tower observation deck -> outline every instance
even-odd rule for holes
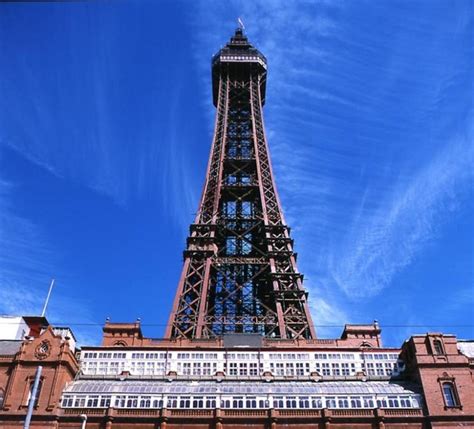
[[[233,333],[252,333],[271,338],[307,339],[316,338],[307,303],[307,294],[302,285],[303,276],[298,272],[290,231],[285,223],[275,184],[263,122],[262,108],[265,102],[267,67],[266,57],[250,44],[242,29],[238,28],[227,44],[212,59],[213,102],[217,109],[215,129],[204,188],[197,215],[191,227],[184,256],[184,265],[166,332],[166,338],[211,338]]]

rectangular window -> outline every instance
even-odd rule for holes
[[[191,363],[189,362],[184,362],[183,365],[183,374],[186,375],[191,375]]]
[[[115,397],[115,407],[117,408],[121,408],[125,407],[126,401],[126,397],[123,395],[119,395]]]
[[[216,397],[206,397],[206,403],[205,401],[206,407],[207,408],[213,409],[216,408]]]
[[[293,409],[298,407],[296,397],[287,397],[286,400],[286,407],[289,408],[293,408]]]
[[[454,389],[454,384],[450,382],[446,382],[442,384],[442,389],[446,407],[455,407],[459,406],[457,399],[456,393]]]
[[[297,376],[301,376],[305,375],[305,370],[304,365],[305,364],[297,362],[299,363],[296,363],[296,374]]]
[[[178,400],[176,396],[169,396],[167,399],[167,407],[170,408],[177,408],[178,406]]]
[[[151,405],[151,397],[149,396],[142,396],[140,399],[140,407],[143,408],[149,408]]]
[[[138,396],[134,396],[128,396],[127,401],[127,408],[136,408],[138,405]]]
[[[31,381],[30,386],[29,392],[27,400],[27,405],[29,405],[30,401],[34,401],[34,406],[37,407],[38,405],[39,398],[41,394],[43,382],[43,380],[39,380],[35,396],[32,398],[34,383],[34,381]]]
[[[202,409],[204,406],[204,398],[202,397],[194,397],[192,402],[194,410],[195,409]]]
[[[299,398],[299,408],[310,408],[310,402],[309,397],[305,397],[303,396]]]
[[[244,402],[243,397],[234,397],[232,403],[233,408],[244,408]]]
[[[100,407],[103,408],[107,408],[110,406],[111,402],[111,396],[105,395],[100,397]]]
[[[362,399],[363,403],[363,407],[366,408],[374,408],[374,401],[372,397],[368,396],[364,396]]]
[[[397,397],[393,396],[389,396],[388,399],[388,406],[391,408],[398,408],[399,406],[399,402]]]
[[[257,401],[256,397],[247,397],[246,400],[246,408],[254,409],[257,408]]]
[[[97,374],[97,362],[89,362],[87,370],[87,374],[89,374],[93,375]]]
[[[76,408],[81,408],[85,407],[86,399],[85,397],[77,397],[77,396],[75,397],[74,406]]]
[[[202,374],[205,375],[211,375],[211,362],[203,362]]]
[[[94,408],[98,406],[99,401],[99,397],[95,395],[93,396],[89,396],[87,400],[87,407],[89,407]]]
[[[193,363],[193,367],[192,374],[195,375],[201,375],[201,363],[199,362],[195,362]]]
[[[276,408],[284,408],[284,398],[281,396],[275,396],[273,399],[273,407]]]
[[[64,396],[62,402],[62,407],[72,407],[73,405],[73,400],[74,400],[73,396]]]
[[[439,355],[445,354],[444,353],[441,341],[436,339],[436,340],[433,341],[433,348],[434,354]]]
[[[339,397],[338,400],[338,407],[341,408],[349,408],[349,401],[347,397]]]
[[[119,362],[110,362],[109,373],[110,374],[118,374],[119,372]]]
[[[410,399],[408,396],[403,396],[399,398],[401,408],[411,408],[411,404]]]
[[[362,402],[360,397],[351,397],[350,400],[351,408],[361,408],[362,406]]]

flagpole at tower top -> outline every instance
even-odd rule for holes
[[[239,28],[242,30],[246,29],[245,28],[245,27],[241,18],[239,16],[237,20]]]

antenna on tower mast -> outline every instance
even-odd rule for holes
[[[239,16],[237,20],[238,22],[238,26],[239,24],[240,29],[244,30],[245,28],[245,27],[241,18]]]
[[[51,281],[51,283],[48,292],[44,305],[41,315],[41,317],[44,317],[50,297],[55,281],[54,277]]]

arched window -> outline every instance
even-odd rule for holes
[[[441,341],[437,339],[436,338],[433,342],[433,350],[435,355],[443,355],[444,353]]]
[[[446,382],[442,383],[442,389],[446,407],[455,407],[459,406],[459,404],[456,393],[454,385],[452,382]]]

